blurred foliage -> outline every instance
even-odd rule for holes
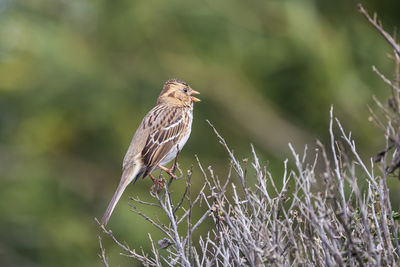
[[[280,177],[284,158],[288,155],[287,143],[291,141],[298,150],[307,142],[314,149],[315,139],[327,140],[329,106],[333,104],[337,115],[358,141],[358,146],[365,157],[372,157],[384,143],[383,135],[368,121],[367,103],[373,106],[372,94],[383,100],[391,92],[371,70],[371,65],[375,65],[390,78],[393,70],[393,62],[386,55],[391,49],[357,11],[355,1],[270,0],[172,1],[38,0],[0,0],[0,196],[0,259],[5,266],[98,266],[97,227],[93,218],[101,217],[119,181],[122,159],[137,126],[147,111],[152,108],[165,80],[174,77],[185,80],[201,93],[202,102],[195,106],[195,118],[191,138],[181,154],[180,163],[183,168],[189,168],[197,153],[205,166],[212,165],[223,174],[229,161],[204,120],[209,119],[221,132],[239,157],[249,157],[249,143],[254,143],[263,159],[268,160],[271,171]],[[127,195],[147,196],[150,183],[147,178],[126,191],[109,223],[116,234],[122,233],[135,248],[146,247],[147,233],[152,228],[127,209]],[[377,11],[389,33],[400,24],[399,1],[371,1],[365,4],[367,9]],[[106,245],[107,253],[115,264],[123,259],[113,257],[119,253]],[[391,191],[399,190],[399,183],[392,178]],[[398,194],[393,202],[398,209]]]

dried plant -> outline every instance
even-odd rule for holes
[[[149,234],[152,252],[138,251],[117,240],[112,231],[101,226],[102,231],[111,238],[127,257],[134,258],[146,266],[347,266],[400,266],[399,229],[399,214],[392,211],[386,177],[400,167],[399,144],[399,129],[400,107],[398,77],[400,51],[396,43],[386,36],[381,26],[360,6],[360,10],[393,46],[396,64],[396,77],[394,82],[387,79],[378,71],[374,69],[392,89],[392,97],[386,106],[376,101],[384,116],[383,120],[373,112],[372,116],[384,132],[386,147],[375,160],[363,161],[357,151],[356,144],[350,133],[346,132],[338,119],[334,117],[332,107],[330,113],[330,143],[328,149],[318,140],[315,152],[309,153],[306,146],[301,155],[289,144],[294,160],[294,169],[288,168],[288,159],[283,162],[282,177],[272,177],[266,166],[262,166],[253,146],[251,146],[255,184],[249,184],[248,159],[238,160],[223,138],[209,121],[208,122],[230,158],[230,167],[224,180],[218,177],[211,167],[205,168],[197,157],[197,162],[204,180],[202,188],[194,196],[191,187],[192,168],[186,174],[186,188],[179,201],[173,202],[170,193],[171,179],[161,194],[152,194],[153,202],[147,202],[131,197],[131,208],[166,236],[156,243]],[[146,215],[146,206],[157,206],[167,217],[167,221],[163,222]],[[205,220],[212,220],[214,226],[196,240],[192,234],[203,226]],[[102,262],[105,266],[109,264],[99,236]],[[202,210],[207,207],[198,220],[193,220],[192,213],[195,209]],[[168,251],[166,258],[158,252],[163,249]],[[281,181],[282,186],[277,186],[276,180]],[[339,140],[335,136],[335,130],[339,133]],[[361,184],[366,184],[365,190],[361,189]],[[226,190],[233,190],[229,195]]]

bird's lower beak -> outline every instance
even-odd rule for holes
[[[192,101],[195,102],[200,102],[201,100],[193,96],[191,96]]]
[[[201,100],[193,96],[191,96],[192,101],[195,102],[200,102]],[[201,94],[199,92],[192,89],[191,94],[197,95],[195,94]]]

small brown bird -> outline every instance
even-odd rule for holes
[[[154,185],[158,184],[160,189],[162,186],[162,182],[153,177],[151,173],[155,170],[160,169],[168,173],[171,177],[176,178],[171,169],[166,168],[165,165],[175,158],[177,154],[184,146],[190,135],[193,116],[193,102],[199,102],[200,100],[192,95],[200,93],[191,88],[187,83],[176,79],[170,79],[165,84],[158,98],[156,106],[147,113],[134,135],[123,161],[123,173],[117,189],[113,196],[101,221],[101,225],[106,225],[116,205],[125,189],[132,181],[136,182],[141,176],[144,178],[148,175],[152,180]]]

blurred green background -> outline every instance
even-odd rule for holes
[[[196,104],[192,135],[180,156],[181,167],[187,169],[195,163],[194,154],[198,155],[204,166],[213,165],[220,176],[225,177],[229,160],[205,121],[210,119],[240,158],[250,157],[250,143],[254,144],[262,160],[269,161],[269,168],[278,181],[282,175],[282,160],[290,156],[287,143],[291,141],[300,153],[307,142],[312,153],[316,138],[328,142],[329,107],[333,103],[337,115],[347,130],[352,131],[363,158],[367,160],[384,146],[383,135],[368,120],[367,104],[375,108],[372,98],[373,94],[384,102],[391,90],[370,70],[373,64],[388,77],[393,77],[393,60],[386,56],[392,50],[357,10],[355,1],[302,0],[242,1],[237,0],[203,1],[122,0],[118,1],[94,0],[0,0],[0,260],[2,266],[102,266],[98,257],[97,226],[93,217],[101,217],[120,179],[122,160],[134,132],[143,117],[154,105],[163,83],[170,78],[178,78],[186,81],[201,94],[202,103]],[[161,236],[141,218],[128,210],[127,199],[129,195],[147,198],[151,182],[147,179],[128,188],[113,215],[109,225],[121,240],[126,240],[133,248],[148,247],[147,232]],[[363,3],[369,11],[377,11],[390,34],[400,24],[400,1],[375,1]],[[112,266],[126,266],[133,262],[117,255],[121,251],[106,239],[104,244]],[[199,169],[194,166],[193,187],[201,185]],[[391,193],[400,192],[398,180],[390,179]],[[398,210],[400,198],[398,193],[391,201]],[[184,180],[176,183],[176,192],[184,187]]]

